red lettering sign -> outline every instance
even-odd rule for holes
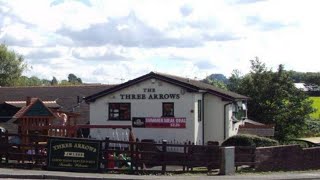
[[[146,118],[145,119],[145,128],[186,128],[186,118],[182,118],[166,117],[161,118],[155,117],[157,118],[152,117],[148,117]]]

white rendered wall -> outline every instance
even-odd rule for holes
[[[210,94],[205,94],[204,100],[205,104],[204,115],[204,122],[205,142],[210,141],[217,141],[221,144],[224,140],[224,127],[225,129],[224,122],[224,105],[228,103],[228,101],[222,101],[221,97],[214,96]],[[228,116],[229,112],[230,112],[228,107],[232,107],[227,105],[226,110],[227,120],[231,119],[231,115],[229,118]],[[227,121],[226,126],[227,133],[228,133],[229,125],[230,125]]]
[[[162,102],[174,102],[174,113],[175,117],[186,117],[186,128],[133,128],[134,135],[140,139],[149,139],[160,140],[165,139],[172,142],[174,140],[179,142],[190,141],[197,141],[202,138],[198,135],[202,133],[202,128],[199,122],[194,117],[198,115],[195,112],[195,105],[200,96],[193,93],[189,93],[180,87],[161,81],[157,80],[153,83],[150,79],[108,95],[100,98],[95,101],[90,103],[90,124],[95,125],[132,125],[132,121],[112,121],[108,120],[108,103],[131,103],[131,119],[134,117],[162,117]],[[179,94],[181,98],[177,99],[155,100],[143,99],[135,100],[121,99],[120,94],[147,94],[145,95],[154,94]],[[122,136],[127,134],[122,130],[117,130],[117,131],[110,129],[91,129],[90,135],[94,138],[101,139],[105,138],[107,136],[111,137],[117,134],[122,137],[118,138],[123,140]],[[156,92],[150,93],[143,92],[144,88],[154,88]]]

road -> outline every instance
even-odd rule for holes
[[[80,180],[82,179],[99,180],[103,179],[120,180],[125,180],[134,179],[139,180],[143,179],[150,180],[148,179],[167,180],[191,180],[198,179],[196,180],[217,179],[243,180],[268,179],[275,179],[279,180],[290,179],[297,179],[316,180],[320,179],[320,170],[316,171],[294,172],[290,172],[258,173],[238,174],[230,176],[208,175],[204,174],[178,175],[170,175],[172,176],[164,175],[157,176],[155,175],[136,175],[114,174],[90,173],[63,172],[54,171],[32,170],[14,169],[0,168],[0,178],[3,179],[76,179]]]

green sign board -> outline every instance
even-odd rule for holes
[[[76,171],[83,171],[81,172],[87,171],[89,172],[98,171],[99,169],[100,146],[101,142],[92,140],[71,139],[63,138],[49,138],[48,141],[48,170],[53,170]]]

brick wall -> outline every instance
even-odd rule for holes
[[[297,170],[316,169],[320,169],[320,147],[310,148],[306,148],[302,149],[299,145],[287,145],[289,146],[284,146],[266,147],[256,148],[255,154],[256,170],[261,171],[287,170]]]

